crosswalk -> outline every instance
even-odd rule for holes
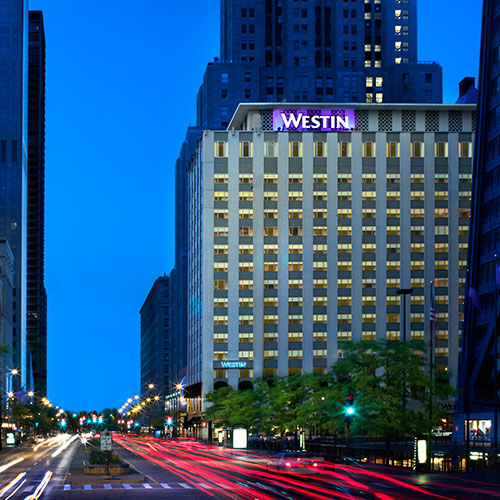
[[[179,489],[183,490],[200,488],[205,489],[213,489],[213,487],[205,483],[188,483],[183,482],[179,483],[116,483],[94,484],[76,485],[68,484],[62,485],[59,489],[63,491],[95,490],[132,490],[130,489],[138,490],[151,489],[164,490]]]

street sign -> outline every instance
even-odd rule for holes
[[[112,449],[112,435],[108,434],[103,434],[100,439],[101,451],[111,451]]]

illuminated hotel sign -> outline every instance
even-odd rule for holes
[[[247,366],[247,362],[245,361],[222,361],[221,363],[221,367],[226,369],[235,368],[246,368]]]
[[[292,130],[301,131],[343,131],[355,128],[355,111],[351,109],[294,109],[292,110],[282,109],[273,110],[273,130],[278,131]]]

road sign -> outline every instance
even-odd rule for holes
[[[101,451],[111,451],[112,449],[112,435],[108,434],[103,434],[100,439]]]

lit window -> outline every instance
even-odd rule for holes
[[[228,288],[228,280],[214,280],[214,289],[217,290],[227,290]]]
[[[239,209],[239,218],[242,219],[248,219],[253,218],[253,209]]]
[[[289,332],[288,335],[288,341],[291,342],[301,342],[303,338],[303,333],[301,332]]]
[[[221,316],[214,315],[213,323],[215,326],[220,325],[228,325],[228,317],[227,315]]]
[[[376,143],[374,142],[368,141],[362,143],[363,151],[363,156],[366,157],[375,157],[376,155]]]
[[[444,158],[448,157],[448,142],[436,142],[435,145],[435,154],[437,158]]]
[[[314,191],[313,194],[313,200],[316,201],[327,201],[327,192],[325,191]]]
[[[242,325],[253,325],[253,315],[239,315],[239,324]]]
[[[213,338],[214,343],[227,343],[228,339],[228,334],[226,333],[214,333]]]
[[[277,183],[278,179],[278,174],[264,174],[264,184],[270,184]]]
[[[214,201],[227,201],[228,199],[228,192],[226,191],[214,191]]]
[[[214,262],[214,272],[227,272],[228,270],[228,263],[226,262]]]
[[[227,360],[228,358],[228,352],[226,351],[214,351],[214,360],[219,361]]]
[[[239,194],[239,200],[242,201],[252,201],[253,199],[253,191],[240,191]],[[215,197],[215,194],[214,195]]]
[[[400,144],[399,142],[389,141],[391,142],[387,142],[387,156],[390,157],[399,157],[400,153]]]
[[[351,143],[349,142],[339,142],[338,145],[338,153],[339,157],[350,157],[351,155]]]
[[[253,155],[253,143],[249,141],[240,141],[240,157],[252,157]]]
[[[292,201],[302,201],[303,197],[303,192],[301,191],[290,191],[288,195],[289,200]]]
[[[459,142],[459,157],[462,158],[471,158],[472,156],[472,143],[470,142]]]
[[[327,143],[322,141],[316,141],[318,142],[314,142],[314,156],[317,157],[326,157],[327,155]]]
[[[246,183],[250,184],[253,183],[253,174],[239,174],[239,183]]]
[[[296,141],[290,141],[289,144],[289,157],[302,157],[302,142]]]
[[[215,157],[227,157],[227,142],[223,141],[218,141],[214,143],[215,148],[214,149],[214,153]]]
[[[417,158],[423,158],[424,156],[424,143],[415,141],[411,143],[411,156]]]
[[[239,288],[242,289],[253,289],[253,280],[239,280]]]
[[[289,183],[302,183],[303,179],[303,174],[289,174]]]
[[[214,174],[214,183],[220,183],[225,184],[223,183],[228,183],[228,174]]]
[[[327,174],[325,173],[321,173],[323,174],[313,174],[313,183],[327,183]]]

